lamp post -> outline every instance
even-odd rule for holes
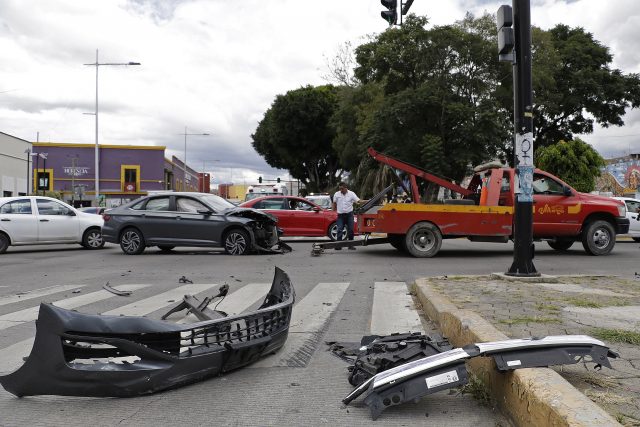
[[[27,156],[27,173],[26,188],[25,195],[29,195],[30,191],[29,180],[30,182],[30,157],[37,154],[32,152],[29,148],[28,148],[24,150],[24,152]]]
[[[138,62],[116,63],[99,63],[99,50],[96,48],[96,59],[95,63],[88,63],[83,65],[95,66],[96,78],[96,84],[95,91],[96,89],[95,102],[95,113],[84,113],[87,114],[91,114],[95,115],[95,185],[95,195],[96,205],[98,205],[99,195],[99,150],[98,127],[98,114],[99,110],[98,105],[98,74],[99,66],[123,66],[142,65]]]
[[[187,171],[187,136],[208,136],[211,134],[207,133],[188,133],[187,128],[185,125],[185,130],[183,134],[181,135],[184,135],[184,149],[183,172],[183,191],[186,191]]]
[[[46,161],[48,154],[49,153],[46,153],[40,152],[37,156],[43,159],[43,168],[42,172],[43,176],[44,178],[44,176],[46,172]],[[48,189],[49,180],[48,179],[43,178],[43,183],[46,183]],[[43,185],[43,197],[46,193]],[[38,176],[38,183],[40,182],[40,178]]]

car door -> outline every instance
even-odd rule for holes
[[[79,219],[75,212],[68,206],[56,200],[43,198],[36,198],[38,239],[38,243],[53,242],[81,242]]]
[[[171,209],[171,196],[166,195],[162,196],[157,196],[149,198],[136,217],[135,224],[141,231],[145,240],[148,245],[155,245],[170,244],[174,234],[172,227],[175,225],[175,210]]]
[[[175,205],[176,209],[174,225],[172,225],[175,240],[181,244],[190,244],[196,246],[211,246],[220,244],[224,220],[222,216],[200,201],[188,196],[177,196]],[[201,213],[209,211],[209,214]]]
[[[630,221],[629,234],[633,236],[640,236],[640,219],[639,215],[640,205],[640,201],[631,199],[624,199],[627,209],[627,217]]]
[[[564,194],[564,185],[550,176],[542,173],[536,172],[533,179],[534,206],[533,227],[534,236],[551,236],[576,235],[581,225],[577,214],[572,213],[574,207],[579,206],[580,201],[577,195],[573,194],[569,196]]]
[[[36,243],[38,238],[38,232],[37,219],[32,208],[32,203],[30,199],[27,198],[10,201],[0,206],[0,229],[6,232],[9,236],[13,244],[19,244]]]
[[[287,206],[285,197],[270,197],[259,200],[254,206],[255,209],[263,210],[275,216],[278,220],[278,228],[282,229],[285,236],[291,235],[291,213]]]
[[[325,217],[323,209],[316,205],[302,199],[288,198],[289,205],[290,223],[291,235],[304,236],[323,236],[327,234],[328,224]]]

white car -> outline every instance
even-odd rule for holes
[[[42,196],[22,196],[18,197],[0,197],[0,254],[5,252],[9,246],[50,244],[73,243],[78,243],[88,249],[98,249],[103,247],[102,228],[104,222],[102,216],[81,212],[59,200]]]
[[[632,198],[626,197],[613,197],[613,198],[624,202],[626,206],[627,211],[626,215],[630,222],[630,225],[628,235],[632,237],[635,242],[640,242],[640,220],[639,216],[640,212],[640,200]]]

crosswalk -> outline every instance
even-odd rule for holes
[[[154,319],[177,304],[185,294],[202,296],[216,294],[220,284],[188,284],[131,301],[138,294],[134,291],[144,290],[143,295],[148,295],[152,285],[144,284],[117,285],[118,290],[133,292],[131,296],[123,298],[103,289],[91,291],[85,286],[52,286],[17,295],[0,297],[0,308],[5,314],[0,315],[0,331],[34,322],[37,317],[40,301],[52,301],[55,306],[87,312],[83,307],[98,302],[123,302],[122,306],[100,313],[106,315],[144,316],[154,313]],[[336,283],[317,283],[302,297],[298,294],[293,311],[288,338],[284,346],[275,354],[267,357],[250,366],[253,369],[280,367],[305,367],[311,359],[351,283],[340,282]],[[406,282],[374,282],[373,291],[373,301],[370,313],[370,331],[365,331],[374,334],[387,334],[395,332],[425,332]],[[270,289],[271,283],[249,283],[231,292],[216,308],[231,315],[238,314],[257,307]],[[21,341],[0,345],[0,374],[6,374],[15,370],[23,363],[24,357],[30,353],[34,336]],[[184,311],[172,314],[167,320],[183,324],[197,322],[194,315],[186,315]],[[20,309],[9,311],[12,305],[19,305]],[[30,307],[23,308],[26,301]]]

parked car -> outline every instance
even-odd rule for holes
[[[104,212],[106,208],[104,207],[82,207],[77,209],[79,211],[92,214],[102,215]]]
[[[328,194],[311,194],[307,196],[304,198],[312,202],[325,209],[332,209],[332,200],[330,195]]]
[[[278,225],[283,231],[283,236],[300,236],[311,237],[326,236],[333,240],[337,240],[337,214],[335,211],[324,209],[320,206],[310,201],[300,197],[290,196],[266,196],[244,202],[239,206],[263,210],[277,217],[278,219]],[[346,230],[343,230],[343,238],[346,238]],[[354,223],[354,233],[356,230],[357,223]]]
[[[228,254],[241,255],[255,250],[270,251],[273,246],[279,244],[278,232],[276,227],[277,219],[273,216],[257,210],[237,207],[220,197],[212,194],[187,192],[173,192],[147,196],[109,210],[103,214],[104,221],[103,234],[105,241],[119,244],[125,254],[134,255],[142,253],[146,247],[157,246],[164,251],[168,251],[177,246],[223,247]]]
[[[640,200],[634,198],[624,197],[613,197],[613,198],[624,202],[627,208],[626,217],[629,219],[630,223],[628,234],[635,242],[640,242]]]
[[[41,196],[22,196],[18,197],[6,197],[0,198],[0,253],[5,252],[9,246],[73,243],[78,243],[88,249],[98,249],[104,246],[101,230],[103,223],[102,217],[78,211],[64,202],[52,198]]]

